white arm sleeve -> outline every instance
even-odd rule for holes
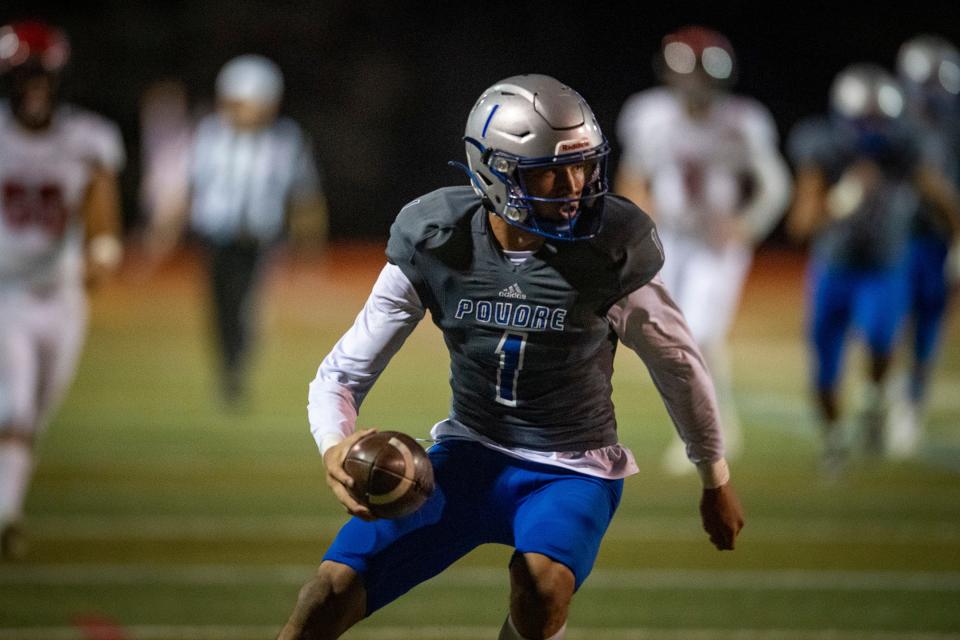
[[[351,327],[341,338],[319,366],[316,378],[309,384],[308,417],[312,433],[322,453],[354,431],[360,404],[388,363],[426,313],[413,285],[397,266],[388,263],[380,273],[368,299]]]
[[[753,183],[752,193],[741,212],[744,221],[754,241],[759,243],[769,234],[785,212],[791,193],[791,176],[787,165],[778,148],[778,138],[772,116],[758,106],[756,111],[748,111],[751,117],[746,118],[744,130],[750,154],[749,168]]]
[[[697,466],[705,487],[713,488],[726,483],[730,476],[723,455],[723,444],[718,410],[713,383],[703,359],[680,310],[672,300],[661,279],[658,275],[654,280],[624,297],[611,307],[606,317],[622,342],[639,355],[648,369],[679,435],[686,445],[687,456]]]

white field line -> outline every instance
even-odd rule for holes
[[[346,521],[346,517],[313,517],[292,515],[255,517],[245,516],[205,516],[131,515],[109,516],[74,515],[31,515],[27,522],[30,537],[43,540],[119,541],[207,541],[211,540],[270,541],[316,541],[334,535]],[[846,520],[770,517],[750,517],[749,529],[744,534],[754,541],[775,541],[787,539],[792,543],[833,544],[839,539],[861,543],[960,544],[960,522],[940,520],[900,522],[869,519]],[[613,540],[624,539],[640,542],[679,541],[697,541],[705,538],[695,513],[685,518],[618,514],[614,519],[605,538]]]
[[[795,395],[771,392],[754,392],[744,391],[736,394],[738,404],[743,415],[758,423],[764,428],[776,431],[804,440],[819,440],[819,431],[812,404]],[[931,438],[920,446],[915,461],[932,468],[945,469],[955,473],[960,473],[960,443],[954,438],[947,438],[940,436],[935,440]],[[937,411],[960,409],[960,395],[949,403],[937,402]],[[847,423],[856,420],[856,412],[849,412],[846,418]]]
[[[572,625],[567,635],[570,640],[594,640],[599,637],[608,640],[958,640],[960,635],[953,633],[838,630],[743,629],[739,630],[713,629],[658,629],[641,627],[625,628],[578,628]],[[138,640],[261,640],[274,637],[279,630],[279,625],[230,625],[134,625],[123,628],[126,636]],[[361,625],[345,635],[345,640],[407,640],[414,638],[421,640],[483,640],[495,637],[499,630],[493,627],[467,626],[368,627]],[[30,628],[0,628],[0,640],[84,640],[89,637],[74,627],[34,627]]]
[[[592,573],[587,582],[591,590],[629,591],[684,590],[802,591],[942,592],[960,592],[960,572],[799,570],[750,570],[740,571],[672,569],[598,569]],[[193,565],[50,564],[30,566],[10,566],[0,573],[0,587],[15,586],[169,585],[222,586],[300,585],[314,573],[316,567],[309,565],[236,565],[202,564]],[[424,587],[447,588],[505,588],[508,581],[506,569],[492,568],[453,569],[426,583]]]

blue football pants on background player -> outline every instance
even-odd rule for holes
[[[871,355],[890,356],[907,312],[908,289],[905,262],[886,269],[859,270],[851,268],[827,267],[816,263],[812,266],[809,284],[813,301],[813,313],[810,325],[810,337],[816,353],[817,365],[815,375],[816,389],[821,390],[833,389],[839,382],[842,362],[849,330],[853,328],[861,334]]]
[[[925,398],[927,376],[939,342],[948,300],[949,288],[944,272],[949,247],[945,241],[934,235],[919,235],[911,239],[909,262],[910,307],[913,335],[913,371],[911,376],[909,393],[911,402],[918,406]]]

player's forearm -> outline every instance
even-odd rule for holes
[[[825,176],[818,168],[803,167],[798,172],[794,192],[794,200],[787,219],[787,230],[790,236],[797,242],[804,242],[820,230],[827,223],[827,194],[828,188]]]
[[[914,182],[922,198],[932,205],[932,210],[939,220],[942,226],[950,232],[955,241],[960,237],[960,195],[952,184],[940,171],[930,167],[924,167],[917,172]]]
[[[652,282],[632,293],[611,308],[608,318],[623,343],[637,353],[644,361],[680,436],[686,444],[689,458],[700,470],[706,486],[724,482],[723,445],[719,422],[719,412],[712,383],[701,355],[681,313],[671,299],[661,280],[657,277]]]
[[[336,445],[355,431],[358,412],[358,405],[352,392],[348,388],[331,381],[325,381],[317,377],[309,386],[308,416],[311,432],[322,455],[332,446]]]
[[[764,239],[772,230],[783,215],[788,205],[791,193],[790,174],[785,162],[776,151],[772,151],[757,158],[753,164],[755,185],[754,192],[742,211],[742,218],[752,240],[758,242]]]
[[[614,185],[614,191],[630,200],[644,211],[650,215],[655,215],[654,207],[649,189],[649,184],[646,176],[639,172],[625,167],[620,167],[616,175]]]
[[[701,462],[696,465],[702,484],[705,489],[714,489],[726,485],[730,479],[730,471],[727,462],[723,457],[718,460],[707,462]]]
[[[387,264],[383,269],[367,301],[351,327],[324,359],[309,390],[308,415],[312,433],[322,452],[354,431],[359,407],[379,376],[425,314],[414,287],[396,266]]]
[[[123,256],[123,247],[120,236],[120,201],[116,178],[112,173],[99,169],[93,173],[84,204],[85,229],[87,240],[86,263],[86,273],[92,283],[101,281],[118,268]]]

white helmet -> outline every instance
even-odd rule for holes
[[[905,83],[915,85],[927,85],[932,86],[955,96],[960,95],[960,52],[948,41],[941,37],[930,35],[918,35],[905,42],[899,49],[897,60],[898,74]]]
[[[895,120],[903,113],[905,106],[905,97],[900,85],[894,77],[880,66],[868,63],[858,63],[846,67],[835,77],[830,90],[830,102],[832,110],[838,115],[851,121],[864,119]]]
[[[530,74],[510,77],[495,84],[483,92],[469,114],[464,136],[468,166],[464,167],[485,207],[513,225],[545,237],[564,240],[575,240],[593,237],[600,227],[604,196],[607,192],[606,159],[610,149],[590,107],[578,93],[548,75]],[[579,198],[548,198],[529,195],[524,180],[524,171],[529,169],[588,162],[588,176]],[[575,203],[579,210],[573,219],[553,220],[536,215],[533,202]]]
[[[282,73],[276,64],[263,56],[252,54],[247,54],[235,58],[226,63],[217,76],[216,85],[217,96],[221,99],[260,103],[261,104],[278,103],[281,99],[284,87]]]
[[[932,124],[953,127],[960,115],[960,53],[953,44],[939,36],[923,34],[911,38],[900,47],[897,59],[898,74],[906,90],[909,107],[912,115]]]

